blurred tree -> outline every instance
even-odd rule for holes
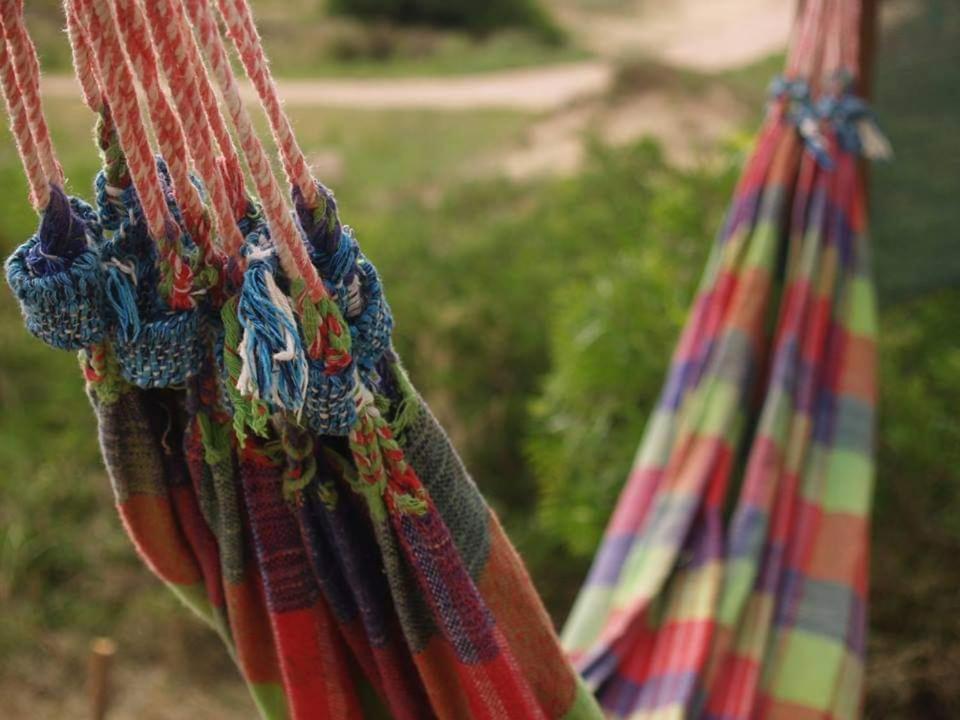
[[[483,33],[506,27],[518,27],[531,30],[549,42],[559,42],[562,38],[562,33],[537,0],[450,0],[330,0],[331,12],[367,19],[378,19],[404,24],[425,24],[465,29],[472,32]]]

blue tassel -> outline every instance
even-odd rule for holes
[[[241,393],[263,400],[276,409],[282,409],[299,414],[305,402],[308,377],[308,365],[306,355],[290,301],[278,287],[273,276],[273,263],[261,257],[252,260],[245,274],[237,311],[243,334],[239,350],[244,365],[237,385]]]
[[[133,341],[138,335],[141,328],[139,311],[136,292],[137,274],[135,261],[130,260],[126,265],[114,257],[106,266],[105,296],[109,307],[116,321],[117,337],[120,342],[125,343]]]

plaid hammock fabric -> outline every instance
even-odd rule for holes
[[[874,446],[876,309],[867,242],[863,176],[859,156],[878,136],[867,111],[839,70],[856,69],[854,3],[806,2],[798,21],[798,39],[787,71],[795,80],[775,82],[773,104],[715,245],[669,371],[667,381],[598,554],[563,633],[564,644],[610,718],[854,718],[861,707]],[[824,55],[840,39],[845,49],[843,69]],[[823,93],[816,103],[802,69],[816,68],[817,75],[805,74]]]
[[[7,275],[31,332],[53,346],[78,351],[98,423],[101,448],[123,524],[147,566],[225,639],[263,718],[489,718],[595,720],[602,713],[567,659],[523,564],[436,420],[412,386],[391,347],[392,318],[375,268],[361,253],[351,230],[341,224],[333,196],[311,177],[275,91],[246,0],[66,0],[67,22],[77,73],[86,104],[99,115],[97,137],[105,164],[95,183],[95,208],[67,195],[42,115],[35,51],[23,25],[23,2],[3,3],[0,75],[15,137],[41,221],[40,230],[7,261]],[[262,102],[292,191],[292,207],[281,191],[242,101],[214,11],[218,11]],[[247,164],[257,200],[247,194],[240,159]],[[160,157],[154,156],[148,124],[152,125]]]

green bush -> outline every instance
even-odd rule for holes
[[[331,0],[329,5],[332,12],[372,20],[382,20],[403,24],[422,24],[463,29],[472,32],[484,33],[507,27],[519,27],[531,30],[546,39],[555,42],[561,38],[561,32],[536,0],[440,0]]]
[[[525,447],[540,489],[538,517],[542,532],[580,559],[592,558],[625,478],[650,411],[654,405],[711,238],[717,227],[732,183],[732,162],[725,171],[699,174],[670,171],[653,160],[638,164],[636,156],[619,170],[609,166],[605,171],[620,179],[642,177],[634,194],[619,190],[637,224],[623,225],[618,217],[610,217],[608,226],[587,235],[623,233],[618,243],[589,243],[598,253],[594,274],[567,278],[561,292],[555,293],[548,318],[551,367],[538,397],[530,404],[532,422]],[[610,205],[612,213],[624,209],[614,200]]]
[[[428,212],[409,207],[396,211],[383,227],[367,223],[361,234],[383,275],[397,321],[395,339],[416,383],[439,414],[484,493],[499,512],[559,622],[568,607],[627,468],[653,394],[672,348],[683,310],[729,198],[735,162],[698,173],[669,169],[655,145],[643,143],[616,149],[593,147],[584,173],[572,178],[518,185],[499,180],[469,185],[447,194],[440,206]],[[591,343],[595,329],[608,327],[609,320],[636,326],[632,339],[619,346],[614,327]],[[568,381],[566,370],[596,349],[596,372]],[[631,366],[639,369],[632,384],[606,386],[606,377],[623,378]]]

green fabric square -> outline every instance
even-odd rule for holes
[[[743,270],[757,269],[772,270],[776,256],[776,250],[779,245],[779,226],[764,219],[755,227],[747,255],[743,264]]]
[[[614,592],[613,588],[587,585],[581,592],[579,597],[563,630],[562,643],[565,649],[569,651],[583,651],[588,649],[600,635],[609,610]]]
[[[866,278],[858,277],[852,281],[850,289],[849,305],[847,313],[847,329],[853,334],[865,337],[875,337],[877,333],[877,315],[875,293],[872,283]]]
[[[844,655],[844,648],[836,641],[799,630],[792,630],[784,640],[783,649],[772,689],[773,695],[778,699],[823,711],[829,710],[833,703],[833,696]]]
[[[757,573],[757,568],[750,560],[741,558],[728,562],[719,607],[717,619],[722,625],[733,627],[739,618],[742,609],[753,588]]]
[[[740,410],[740,390],[731,383],[723,380],[717,380],[706,387],[707,393],[704,399],[706,406],[702,421],[698,434],[702,436],[724,438],[731,432],[731,426],[736,425],[737,416]]]
[[[657,409],[652,416],[647,426],[643,441],[637,453],[634,463],[634,469],[647,468],[663,468],[668,460],[673,446],[676,418],[673,412],[669,412]]]
[[[861,516],[866,515],[869,511],[871,503],[874,473],[873,462],[862,453],[846,450],[834,449],[829,456],[826,481],[824,489],[823,506],[827,512],[843,512]]]

